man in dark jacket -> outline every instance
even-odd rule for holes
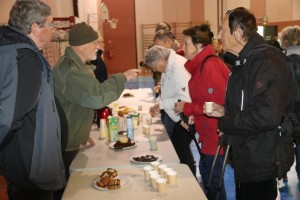
[[[278,161],[276,152],[280,138],[280,134],[277,129],[283,118],[284,114],[290,112],[292,107],[293,89],[293,82],[292,77],[282,52],[274,47],[265,44],[264,39],[257,33],[257,29],[255,16],[246,9],[240,7],[226,13],[221,25],[219,36],[223,43],[224,50],[231,52],[237,57],[236,63],[232,70],[228,83],[226,95],[225,108],[214,103],[214,109],[212,113],[206,113],[208,116],[221,117],[219,123],[220,134],[224,134],[232,148],[232,161],[235,174],[236,188],[236,199],[241,200],[251,200],[255,199],[272,200],[276,199],[277,193]]]
[[[3,142],[0,147],[0,173],[5,176],[8,182],[8,193],[9,199],[20,200],[31,200],[36,199],[51,200],[53,197],[53,191],[64,187],[66,181],[64,168],[61,151],[61,130],[58,112],[57,112],[54,93],[53,75],[49,64],[40,52],[51,40],[53,31],[55,30],[50,7],[41,1],[35,0],[29,1],[16,1],[10,12],[8,26],[0,26],[0,56],[1,60],[0,77],[0,127],[1,143],[4,136]]]

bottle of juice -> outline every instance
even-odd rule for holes
[[[108,128],[106,123],[106,119],[100,119],[100,123],[99,134],[99,139],[106,139],[108,136]]]

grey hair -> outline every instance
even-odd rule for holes
[[[145,62],[148,66],[152,68],[153,66],[157,64],[160,59],[163,59],[168,60],[168,58],[170,54],[171,50],[163,47],[161,46],[155,45],[146,51]]]
[[[296,25],[295,26],[291,26],[285,27],[282,31],[280,39],[281,41],[282,48],[285,48],[291,46],[299,46],[300,44],[300,26]]]
[[[37,0],[19,0],[14,4],[10,12],[8,24],[12,27],[13,27],[19,30],[25,34],[30,34],[31,30],[31,25],[34,23],[38,23],[36,24],[40,25],[44,24],[47,19],[47,17],[51,15],[51,8],[46,4],[41,1]]]

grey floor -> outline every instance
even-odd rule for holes
[[[297,174],[296,176],[295,166],[293,165],[289,173],[288,174],[288,181],[284,183],[285,186],[280,189],[280,199],[283,200],[300,200],[300,184],[298,181]],[[234,176],[234,172],[231,166],[227,165],[225,169],[224,180],[226,190],[227,198],[229,200],[235,200],[235,189]],[[191,147],[196,163],[198,164],[200,159],[200,156],[195,144],[192,140]],[[197,177],[199,181],[200,185],[202,185],[201,182],[201,175],[200,177],[198,166],[197,169]]]

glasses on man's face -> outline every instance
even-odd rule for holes
[[[41,24],[41,27],[46,27],[46,26],[51,28],[52,29],[56,28],[54,21],[50,22],[52,23],[46,24],[48,23]]]

